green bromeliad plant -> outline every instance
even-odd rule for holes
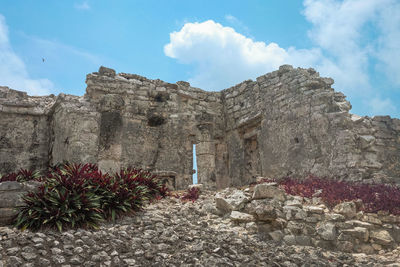
[[[140,210],[146,202],[158,198],[164,197],[168,194],[168,190],[157,177],[148,172],[132,168],[124,169],[114,175],[104,174],[93,164],[63,164],[51,168],[47,175],[41,178],[43,185],[39,187],[38,192],[31,192],[23,198],[26,205],[20,208],[16,221],[16,226],[24,230],[28,228],[34,230],[44,227],[56,228],[60,231],[66,228],[82,227],[87,228],[97,228],[100,222],[107,220],[114,220],[120,216]]]
[[[81,186],[80,188],[76,187],[72,189],[68,189],[65,185],[61,184],[54,186],[46,183],[40,187],[39,192],[35,193],[29,193],[24,199],[26,205],[20,208],[16,221],[16,226],[24,230],[28,228],[33,230],[37,230],[47,226],[51,228],[57,227],[60,232],[63,228],[74,227],[89,227],[96,228],[99,222],[103,220],[100,208],[100,197]]]
[[[79,165],[64,165],[56,168],[47,174],[47,176],[42,178],[43,185],[40,186],[38,192],[33,192],[26,195],[23,199],[26,205],[20,208],[16,221],[16,226],[24,230],[27,228],[34,230],[44,227],[56,227],[61,232],[63,228],[74,227],[96,227],[103,218],[101,214],[101,204],[100,197],[95,194],[89,178],[100,173],[89,171],[89,164],[83,166]]]

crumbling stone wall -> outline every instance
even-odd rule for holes
[[[0,86],[0,173],[4,174],[10,172],[14,171],[22,167],[36,169],[40,169],[48,165],[49,159],[49,111],[55,101],[55,96],[37,97],[32,97],[23,92],[16,91],[9,88]]]
[[[255,181],[256,175],[272,177],[290,175],[302,175],[311,173],[322,176],[333,176],[354,180],[372,180],[376,182],[400,182],[400,120],[384,116],[377,116],[373,118],[362,117],[348,113],[351,107],[343,94],[332,89],[333,80],[329,78],[322,78],[312,69],[295,69],[285,64],[278,70],[260,77],[255,81],[248,81],[223,91],[225,116],[227,121],[227,135],[228,153],[235,156],[230,157],[229,174],[234,185]]]
[[[52,124],[53,134],[51,160],[53,164],[61,161],[82,162],[98,162],[102,169],[108,171],[114,171],[123,166],[134,166],[144,168],[159,173],[168,173],[167,177],[171,179],[170,184],[177,188],[182,188],[192,183],[192,175],[193,163],[192,154],[193,144],[197,144],[199,167],[199,181],[207,183],[215,183],[214,168],[215,156],[213,150],[216,136],[223,136],[223,127],[220,112],[222,107],[219,93],[206,92],[189,86],[186,82],[171,84],[158,80],[150,80],[140,76],[122,73],[117,75],[113,70],[102,68],[98,72],[87,75],[87,94],[83,97],[61,96],[55,104]],[[208,182],[209,177],[214,177],[214,181]]]
[[[229,216],[231,222],[242,226],[248,230],[260,233],[263,238],[285,243],[289,245],[312,246],[332,250],[373,254],[386,250],[390,251],[398,247],[400,243],[400,216],[389,214],[383,211],[377,213],[367,213],[362,210],[363,201],[343,202],[329,209],[320,197],[307,198],[289,195],[275,183],[264,183],[242,190],[228,188],[216,194],[215,199],[215,204],[205,206],[206,210],[219,215]]]
[[[64,161],[77,162],[97,162],[103,170],[114,171],[123,166],[136,166],[160,173],[174,188],[183,188],[192,183],[192,146],[196,144],[199,182],[211,187],[221,188],[246,184],[254,181],[257,176],[301,175],[311,173],[355,180],[394,181],[400,183],[400,120],[387,117],[359,117],[348,112],[351,107],[344,95],[332,89],[333,79],[321,78],[314,69],[295,69],[285,64],[278,70],[260,77],[255,81],[247,81],[220,92],[208,92],[192,87],[186,82],[168,83],[158,80],[151,80],[137,75],[122,73],[116,74],[114,70],[102,67],[97,72],[87,75],[86,95],[80,97],[62,94],[58,96],[34,97],[4,87],[0,87],[0,174],[20,168],[38,168]]]

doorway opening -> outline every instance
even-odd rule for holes
[[[193,153],[193,157],[192,155],[193,160],[192,167],[193,165],[192,180],[193,184],[197,184],[198,183],[197,170],[197,166],[196,149],[196,144],[193,144],[193,150],[192,148]]]

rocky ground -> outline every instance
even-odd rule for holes
[[[376,255],[354,254],[327,251],[319,248],[281,245],[265,239],[253,231],[231,223],[229,219],[208,212],[212,209],[214,192],[204,192],[196,203],[184,202],[175,198],[167,198],[147,206],[143,212],[138,213],[134,216],[119,220],[116,224],[106,223],[98,230],[72,230],[62,233],[54,231],[43,231],[34,233],[29,231],[22,232],[18,230],[6,227],[0,227],[0,266],[115,266],[400,266],[400,247],[393,251]]]

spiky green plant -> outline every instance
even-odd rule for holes
[[[47,175],[41,178],[43,184],[36,193],[30,193],[24,197],[25,206],[18,208],[18,214],[15,225],[23,230],[28,228],[34,230],[44,227],[56,228],[60,231],[66,228],[82,227],[97,228],[99,223],[104,220],[114,220],[120,216],[140,210],[147,201],[157,198],[165,197],[168,193],[168,189],[157,177],[146,171],[131,168],[122,170],[114,175],[104,174],[93,164],[62,164],[51,168]]]

